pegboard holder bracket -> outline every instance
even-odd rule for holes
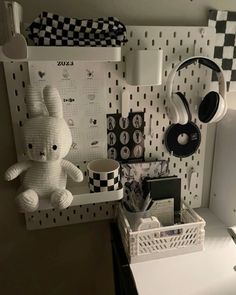
[[[78,188],[71,188],[72,193],[74,198],[70,206],[71,207],[84,205],[91,204],[97,204],[105,202],[111,202],[120,201],[123,197],[123,187],[121,187],[117,190],[113,191],[99,192],[90,193],[87,186],[82,186]],[[49,199],[40,199],[40,205],[38,209],[39,210],[44,210],[53,209]],[[79,189],[79,194],[78,192]]]
[[[8,41],[2,46],[0,46],[0,61],[5,62],[17,61],[21,62],[26,61],[46,61],[69,60],[87,61],[96,62],[117,62],[121,61],[121,47],[92,47],[52,46],[28,46],[26,39],[20,28],[21,28],[23,20],[23,9],[21,5],[16,2],[4,1],[4,7],[5,27],[7,28],[8,34]]]

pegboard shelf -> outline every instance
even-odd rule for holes
[[[0,46],[0,62],[21,61],[71,61],[75,60],[79,61],[96,62],[117,62],[121,61],[121,47],[69,47],[61,46],[63,47],[47,46],[26,46],[27,58],[15,58],[14,55],[8,56],[4,53],[4,46]],[[12,46],[16,48],[14,44]]]
[[[84,223],[94,221],[106,220],[110,220],[115,218],[117,214],[117,209],[118,201],[111,201],[109,202],[104,202],[97,204],[93,203],[93,204],[82,205],[76,206],[71,206],[66,209],[62,210],[57,209],[39,210],[33,213],[26,213],[25,215],[26,225],[28,230],[32,230],[48,228],[67,225],[80,223]]]
[[[7,32],[8,39],[4,45],[0,46],[0,62],[21,61],[73,61],[109,62],[107,61],[116,62],[121,61],[121,47],[90,47],[68,46],[31,46],[27,41],[27,37],[25,37],[25,31],[20,30],[26,25],[23,22],[23,9],[21,5],[14,1],[4,1],[4,8],[1,14],[6,23],[4,24]]]
[[[192,115],[193,122],[199,127],[201,134],[201,143],[196,153],[187,158],[176,158],[168,152],[165,146],[165,133],[171,123],[165,113],[166,99],[166,82],[169,74],[173,67],[182,60],[194,55],[201,55],[212,57],[215,37],[215,32],[213,28],[204,27],[204,35],[202,27],[181,27],[127,26],[127,35],[129,42],[122,49],[122,61],[118,63],[104,63],[100,65],[104,72],[105,86],[105,97],[107,106],[106,114],[121,114],[121,93],[125,87],[129,92],[129,102],[130,112],[144,112],[144,142],[145,152],[144,157],[146,161],[161,159],[168,160],[169,164],[170,175],[176,175],[182,179],[182,199],[192,208],[201,207],[204,173],[207,130],[207,125],[200,122],[197,115],[196,107],[211,87],[211,71],[202,67],[191,65],[176,77],[173,89],[184,93],[187,98]],[[98,220],[114,218],[118,201],[122,197],[113,192],[111,196],[96,197],[96,194],[90,195],[88,191],[73,192],[75,199],[71,206],[66,210],[52,209],[49,203],[42,203],[38,211],[25,214],[27,229],[38,229]],[[22,157],[24,150],[21,137],[21,130],[27,115],[24,100],[25,88],[29,81],[30,71],[28,62],[4,62],[4,66],[11,112],[18,159]],[[126,67],[126,54],[133,50],[163,50],[163,62],[162,85],[146,86],[133,86],[127,84],[125,71]],[[78,156],[81,162],[75,160],[74,164],[79,166],[82,172],[86,172],[86,163]],[[196,184],[189,186],[189,182],[191,171],[196,172]],[[65,110],[74,107],[72,102],[65,105]],[[47,70],[48,78],[55,74],[42,67],[42,70]],[[88,68],[96,67],[93,63],[89,63]],[[81,85],[79,77],[76,85]],[[72,68],[64,66],[69,70]]]
[[[123,197],[123,187],[122,187],[115,191],[100,192],[94,193],[90,193],[88,187],[86,186],[83,186],[79,187],[69,188],[72,193],[74,197],[74,198],[70,206],[71,207],[85,205],[93,204],[97,204],[107,202],[111,202],[120,201]],[[53,209],[49,199],[42,199],[41,198],[40,203],[38,210],[42,211],[44,210]]]

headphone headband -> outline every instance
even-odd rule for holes
[[[219,85],[219,93],[225,100],[226,92],[226,85],[223,70],[220,66],[215,63],[214,60],[204,56],[194,56],[184,60],[181,62],[175,67],[173,69],[170,73],[167,80],[167,95],[169,99],[172,99],[172,93],[173,83],[176,73],[182,69],[193,63],[197,61],[198,63],[203,65],[213,70],[217,74]]]

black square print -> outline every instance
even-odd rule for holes
[[[100,192],[100,187],[94,186],[94,192]]]
[[[219,33],[225,33],[226,29],[226,21],[217,21],[216,24],[216,32]]]
[[[93,178],[96,180],[100,180],[100,174],[96,173],[93,173]]]
[[[236,81],[236,70],[232,70],[231,75],[231,81]]]
[[[234,46],[235,40],[235,34],[225,34],[225,39],[224,46]]]
[[[101,180],[100,182],[100,186],[103,187],[107,187],[108,183],[107,180]]]
[[[232,59],[222,59],[222,66],[223,70],[231,70],[232,69],[232,65],[233,61]]]
[[[109,186],[108,189],[108,191],[113,191],[114,190],[114,186]]]
[[[109,180],[114,178],[114,173],[112,172],[113,173],[108,173],[107,177],[108,179]]]
[[[214,58],[219,58],[220,60],[223,56],[223,47],[216,46],[215,49],[214,54]]]
[[[118,183],[119,179],[118,175],[114,180],[114,184]]]
[[[217,10],[209,10],[209,19],[214,20],[216,20],[217,16]]]
[[[232,11],[228,11],[227,18],[228,21],[233,21],[233,23],[236,19],[236,12]]]
[[[234,47],[233,58],[236,58],[236,47]]]

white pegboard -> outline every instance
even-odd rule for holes
[[[116,215],[117,209],[117,202],[103,202],[105,203],[81,205],[74,207],[70,207],[64,210],[51,209],[47,210],[39,211],[32,213],[25,213],[25,218],[28,231],[29,230],[39,229],[72,224],[89,222],[90,221],[96,221],[108,219],[114,219]]]
[[[168,75],[173,67],[177,63],[186,58],[195,55],[203,55],[211,57],[213,53],[215,35],[215,31],[211,28],[189,27],[160,27],[128,26],[127,28],[129,41],[122,51],[122,62],[116,63],[104,63],[105,70],[106,84],[107,114],[118,113],[121,111],[120,105],[121,93],[124,88],[129,90],[130,94],[130,103],[131,111],[145,111],[145,159],[169,159],[169,164],[170,174],[175,174],[182,178],[182,197],[191,207],[195,208],[201,206],[206,135],[207,131],[207,126],[200,123],[197,117],[196,105],[200,103],[201,99],[210,88],[211,72],[204,67],[192,65],[180,72],[175,79],[173,90],[184,92],[188,100],[193,117],[193,121],[199,126],[202,138],[200,146],[195,154],[186,158],[177,158],[170,155],[166,149],[164,142],[164,134],[170,124],[165,112],[166,97],[166,82]],[[162,85],[158,86],[131,86],[126,84],[125,77],[125,52],[138,49],[163,49],[163,68]],[[24,101],[24,91],[29,79],[27,63],[12,62],[4,64],[7,85],[18,159],[22,159],[24,151],[21,141],[21,127],[27,116]],[[190,192],[188,189],[188,178],[189,172],[192,167],[197,174],[197,182],[194,188]],[[59,214],[55,222],[51,222],[50,226],[74,223],[68,214],[69,220],[64,221],[64,216]],[[149,129],[150,117],[154,122],[155,129],[152,138],[149,134]],[[80,166],[85,173],[86,170],[86,163],[82,162],[74,163]],[[48,210],[47,214],[52,218],[55,214],[53,210]],[[29,224],[32,221],[26,216],[26,221],[28,228],[32,228]],[[38,228],[44,228],[43,224],[38,224]],[[71,212],[78,207],[74,207],[67,212]],[[29,216],[38,216],[37,212]],[[82,221],[76,218],[76,222]],[[92,220],[97,219],[90,216]],[[37,224],[33,227],[37,229]]]
[[[197,117],[197,113],[196,106],[209,90],[211,82],[211,72],[204,67],[192,65],[180,72],[175,79],[173,91],[180,91],[184,93],[189,103],[192,114],[193,120],[200,128],[202,140],[197,152],[192,156],[185,158],[177,158],[170,155],[164,144],[164,134],[170,124],[165,112],[166,96],[166,80],[171,70],[176,64],[190,56],[197,55],[212,56],[214,45],[215,31],[210,28],[190,27],[158,27],[128,26],[128,37],[129,41],[123,51],[123,58],[121,63],[111,63],[106,65],[108,74],[107,85],[108,113],[115,113],[121,111],[120,104],[121,91],[125,88],[130,92],[130,105],[132,112],[145,111],[145,159],[169,159],[169,164],[170,174],[179,176],[182,180],[182,196],[191,208],[201,207],[202,193],[205,148],[207,125],[200,123]],[[125,52],[138,49],[163,49],[163,73],[161,86],[132,86],[126,84],[125,77]],[[189,172],[193,168],[197,175],[197,182],[194,188],[190,191],[188,190]],[[149,134],[149,129],[150,117],[154,122],[155,128],[153,138]]]

